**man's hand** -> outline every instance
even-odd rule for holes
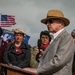
[[[39,50],[37,46],[35,48],[35,54],[36,56],[39,52]],[[43,56],[43,52],[44,52],[41,48],[40,51],[39,57],[42,57]]]
[[[40,75],[36,72],[38,71],[34,68],[23,68],[23,70],[33,73],[35,75]]]

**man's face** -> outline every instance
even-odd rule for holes
[[[41,36],[42,44],[48,44],[49,42],[49,36],[45,35],[43,35]]]
[[[62,26],[60,22],[60,20],[56,19],[52,20],[51,22],[47,22],[47,26],[48,30],[52,33],[55,33],[60,30],[60,26]]]

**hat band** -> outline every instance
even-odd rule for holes
[[[47,16],[47,18],[54,17],[56,16]]]

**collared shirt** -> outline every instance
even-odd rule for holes
[[[55,38],[64,30],[64,28],[60,30],[54,34],[52,34],[52,38],[50,43],[52,43]]]

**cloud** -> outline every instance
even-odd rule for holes
[[[74,11],[75,4],[75,0],[0,0],[0,13],[3,14],[14,15],[16,20],[17,25],[16,23],[16,25],[9,28],[4,28],[7,29],[12,30],[12,29],[20,27],[24,29],[27,34],[30,35],[31,39],[30,37],[29,44],[32,46],[38,44],[36,43],[38,38],[39,38],[40,32],[43,30],[47,30],[47,29],[46,25],[45,25],[40,22],[41,20],[42,19],[46,17],[48,10],[54,9],[58,9],[64,12],[65,17],[66,17],[71,21],[69,26],[67,27],[66,28],[69,33],[71,33],[71,31],[75,28],[74,24],[75,16],[74,17],[75,13],[75,9]]]

